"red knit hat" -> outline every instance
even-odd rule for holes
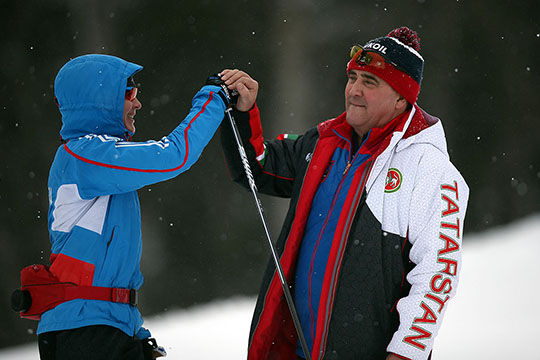
[[[420,47],[420,40],[416,32],[406,27],[403,27],[392,30],[386,37],[382,37],[371,40],[362,47],[364,52],[380,54],[385,60],[384,66],[375,66],[382,65],[378,62],[373,64],[362,61],[361,56],[356,55],[347,65],[347,72],[355,69],[369,72],[379,77],[385,81],[411,104],[415,103],[419,94],[422,77],[424,60],[419,53]],[[356,54],[351,53],[351,57]]]

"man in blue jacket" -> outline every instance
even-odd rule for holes
[[[132,142],[131,137],[135,131],[135,115],[143,106],[137,98],[137,89],[133,77],[142,67],[113,56],[93,54],[74,58],[61,68],[55,80],[55,93],[63,124],[60,134],[63,142],[58,149],[50,171],[48,186],[49,196],[48,224],[52,249],[49,270],[60,282],[76,284],[76,291],[70,295],[65,294],[61,304],[43,313],[38,326],[40,357],[45,359],[147,359],[157,355],[155,341],[151,341],[149,331],[141,327],[143,320],[136,306],[136,293],[144,281],[139,267],[142,249],[140,207],[136,190],[147,185],[170,179],[187,170],[195,163],[220,124],[229,99],[222,88],[207,84],[194,96],[190,112],[170,134],[159,141]]]

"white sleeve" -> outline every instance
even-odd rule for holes
[[[449,301],[456,294],[461,266],[461,253],[464,221],[469,192],[468,187],[462,177],[446,157],[439,153],[424,156],[420,162],[410,205],[408,235],[408,239],[412,245],[409,259],[416,265],[407,276],[407,281],[412,285],[409,294],[398,302],[397,309],[399,313],[400,325],[387,348],[388,351],[410,359],[427,359],[431,351]]]

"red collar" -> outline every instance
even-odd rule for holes
[[[410,110],[398,116],[381,128],[374,128],[370,130],[368,138],[362,147],[364,148],[364,152],[374,155],[378,155],[386,148],[389,143],[391,138],[391,134],[397,131],[403,131],[406,122],[410,114]],[[352,140],[353,132],[354,131],[352,127],[346,120],[346,111],[338,117],[319,124],[320,139],[337,134],[346,139]]]

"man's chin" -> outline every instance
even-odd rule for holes
[[[363,117],[364,119],[365,112],[363,107],[360,108],[351,106],[346,112],[346,119],[348,123],[352,125],[358,123],[362,122]]]
[[[136,128],[134,123],[136,122],[132,121],[129,125],[125,123],[126,124],[124,124],[127,130],[133,133],[135,133]]]

